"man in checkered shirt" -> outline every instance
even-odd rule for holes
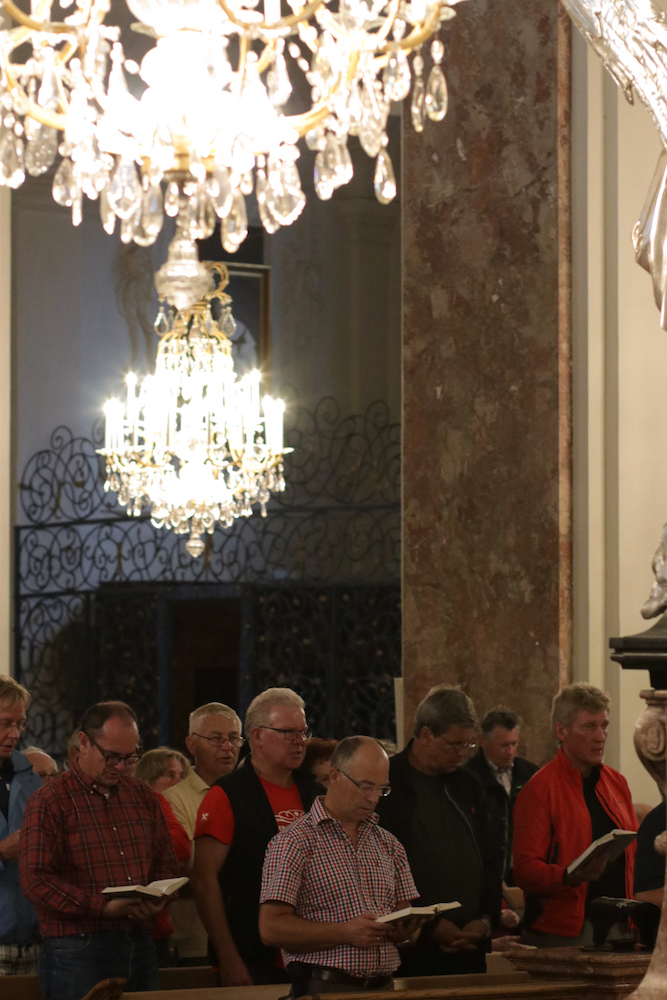
[[[401,962],[397,944],[407,944],[421,923],[416,920],[405,921],[396,927],[376,922],[378,917],[409,905],[417,893],[403,846],[393,835],[378,825],[374,810],[379,797],[388,794],[389,761],[383,749],[372,738],[357,736],[341,740],[331,760],[330,782],[326,796],[318,797],[308,813],[271,841],[265,857],[260,902],[259,930],[265,944],[281,948],[283,959],[291,978],[293,997],[316,993],[392,989],[392,974]]]

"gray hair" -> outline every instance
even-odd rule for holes
[[[305,711],[305,702],[296,692],[289,688],[273,687],[266,690],[255,697],[247,708],[245,719],[245,732],[248,737],[254,729],[265,724],[273,708],[280,706],[294,707]]]
[[[357,736],[347,737],[341,740],[336,747],[330,761],[330,766],[339,770],[347,766],[358,751],[364,746],[369,744],[373,744],[386,755],[386,753],[378,740],[366,736],[356,735]]]
[[[27,689],[12,678],[6,675],[0,674],[0,703],[7,702],[9,705],[14,706],[20,703],[24,706],[26,711],[29,706],[31,696]]]
[[[451,726],[457,726],[464,729],[471,728],[475,729],[477,725],[477,718],[472,701],[460,688],[446,685],[438,685],[430,690],[427,695],[418,706],[414,716],[413,725],[413,736],[418,737],[421,731],[425,727],[436,737],[445,734]]]
[[[501,707],[489,711],[483,719],[481,725],[481,732],[485,738],[490,736],[495,728],[499,727],[511,731],[520,726],[520,720],[518,715],[510,710]]]
[[[195,709],[189,716],[189,727],[188,734],[192,735],[196,728],[203,719],[212,715],[217,715],[225,717],[238,722],[239,729],[239,733],[242,733],[242,723],[236,711],[223,703],[215,702],[211,702]]]
[[[610,705],[610,696],[600,689],[590,684],[582,682],[576,682],[561,689],[553,699],[551,721],[553,726],[557,722],[567,728],[571,725],[578,711],[583,710],[593,714],[608,712]]]

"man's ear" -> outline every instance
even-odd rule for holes
[[[194,760],[195,757],[195,746],[192,738],[189,734],[185,740],[186,747],[189,753]]]
[[[562,743],[565,738],[567,731],[567,727],[563,726],[563,724],[557,721],[553,725],[553,731],[555,736],[559,743]]]

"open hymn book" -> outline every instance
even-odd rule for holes
[[[610,862],[615,860],[637,837],[637,832],[615,829],[602,837],[596,840],[577,858],[567,867],[567,874],[573,874],[601,855],[606,854]]]
[[[104,888],[101,892],[112,898],[120,897],[143,897],[159,899],[171,895],[183,886],[189,881],[189,877],[178,877],[178,878],[159,880],[154,881],[145,886],[141,885],[116,886]]]
[[[410,917],[429,916],[434,916],[449,910],[460,908],[461,904],[457,901],[441,903],[424,906],[409,906],[377,918],[376,922],[387,923],[395,923]]]

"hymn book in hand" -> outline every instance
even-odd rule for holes
[[[189,877],[179,877],[171,879],[157,880],[150,883],[146,886],[142,885],[114,886],[103,889],[102,893],[112,898],[130,898],[135,897],[151,899],[159,899],[171,895],[183,886],[189,881]]]
[[[578,871],[603,854],[606,854],[609,862],[616,860],[620,855],[637,837],[637,832],[615,829],[596,840],[577,858],[567,867],[567,873],[572,874]]]
[[[441,903],[424,906],[409,906],[377,918],[375,922],[388,923],[396,923],[402,920],[412,917],[428,917],[435,916],[445,911],[460,908],[461,904],[457,901]]]

